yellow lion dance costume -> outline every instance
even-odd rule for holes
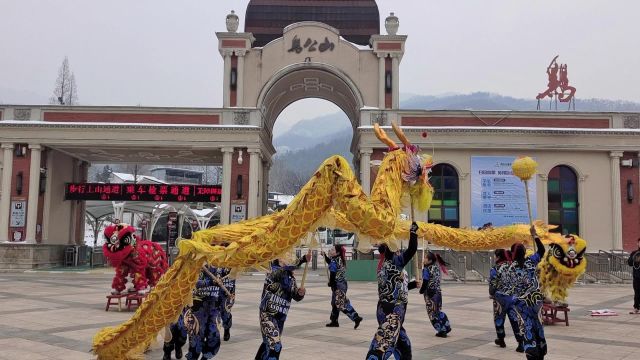
[[[377,137],[390,147],[383,160],[369,198],[363,191],[346,160],[339,156],[333,156],[325,161],[286,209],[280,212],[233,224],[220,226],[195,233],[192,240],[181,241],[178,246],[181,252],[174,263],[130,319],[116,327],[102,329],[93,338],[93,350],[99,359],[127,359],[138,358],[160,331],[178,316],[188,300],[202,266],[206,262],[215,266],[239,269],[262,266],[269,261],[286,253],[311,231],[320,226],[335,225],[358,233],[360,247],[370,249],[372,244],[384,242],[393,248],[408,234],[410,223],[399,219],[403,194],[410,194],[414,205],[421,210],[428,209],[434,191],[428,181],[428,172],[432,163],[430,158],[420,159],[418,148],[410,143],[399,128],[393,123],[393,130],[405,146],[401,150],[379,127],[375,128]],[[456,229],[434,224],[419,222],[419,236],[428,239],[434,245],[462,250],[486,250],[509,247],[514,242],[531,243],[528,225],[514,225],[483,231]],[[548,234],[541,228],[539,232],[545,240]]]

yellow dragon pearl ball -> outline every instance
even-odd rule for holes
[[[531,179],[535,175],[538,164],[532,158],[527,156],[528,157],[520,157],[513,162],[512,167],[513,173],[522,180],[525,181]]]

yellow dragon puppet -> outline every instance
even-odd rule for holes
[[[428,208],[434,191],[429,183],[428,173],[433,161],[430,157],[420,158],[418,147],[410,143],[399,128],[393,123],[393,130],[404,145],[401,149],[376,125],[376,136],[390,148],[381,164],[369,198],[357,181],[347,161],[339,156],[330,157],[323,163],[286,209],[280,212],[228,225],[222,225],[195,233],[191,240],[183,240],[178,245],[180,254],[133,316],[120,326],[101,329],[93,338],[93,350],[99,359],[129,359],[138,357],[162,329],[179,316],[190,295],[202,266],[206,262],[215,266],[240,269],[260,266],[292,249],[310,232],[320,226],[336,225],[357,233],[361,248],[370,248],[371,244],[384,242],[393,248],[408,235],[410,223],[399,218],[403,194],[410,194],[414,205],[423,210]],[[419,222],[419,236],[429,240],[433,245],[462,250],[486,250],[509,247],[514,242],[531,243],[528,225],[513,225],[482,231],[451,228],[435,224]],[[554,270],[563,275],[568,264],[564,257],[559,258],[547,258],[549,279],[553,282]],[[538,233],[548,240],[548,232],[542,227]],[[561,247],[568,260],[571,249]]]

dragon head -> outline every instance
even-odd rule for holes
[[[409,194],[413,205],[420,211],[425,211],[429,209],[435,191],[429,181],[429,175],[433,166],[433,161],[432,156],[420,154],[420,148],[410,142],[400,127],[394,122],[392,122],[392,128],[394,132],[403,145],[402,149],[394,142],[378,124],[374,124],[374,132],[379,140],[388,146],[389,151],[396,151],[403,150],[406,154],[406,162],[402,174],[402,178],[406,186],[405,187]]]

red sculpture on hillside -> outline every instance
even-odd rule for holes
[[[558,55],[553,58],[553,59],[547,68],[548,81],[547,88],[544,92],[538,94],[536,98],[538,101],[538,110],[540,107],[540,100],[546,97],[552,98],[555,97],[562,103],[572,103],[576,89],[576,88],[569,85],[568,73],[566,64],[559,65],[557,62]]]

